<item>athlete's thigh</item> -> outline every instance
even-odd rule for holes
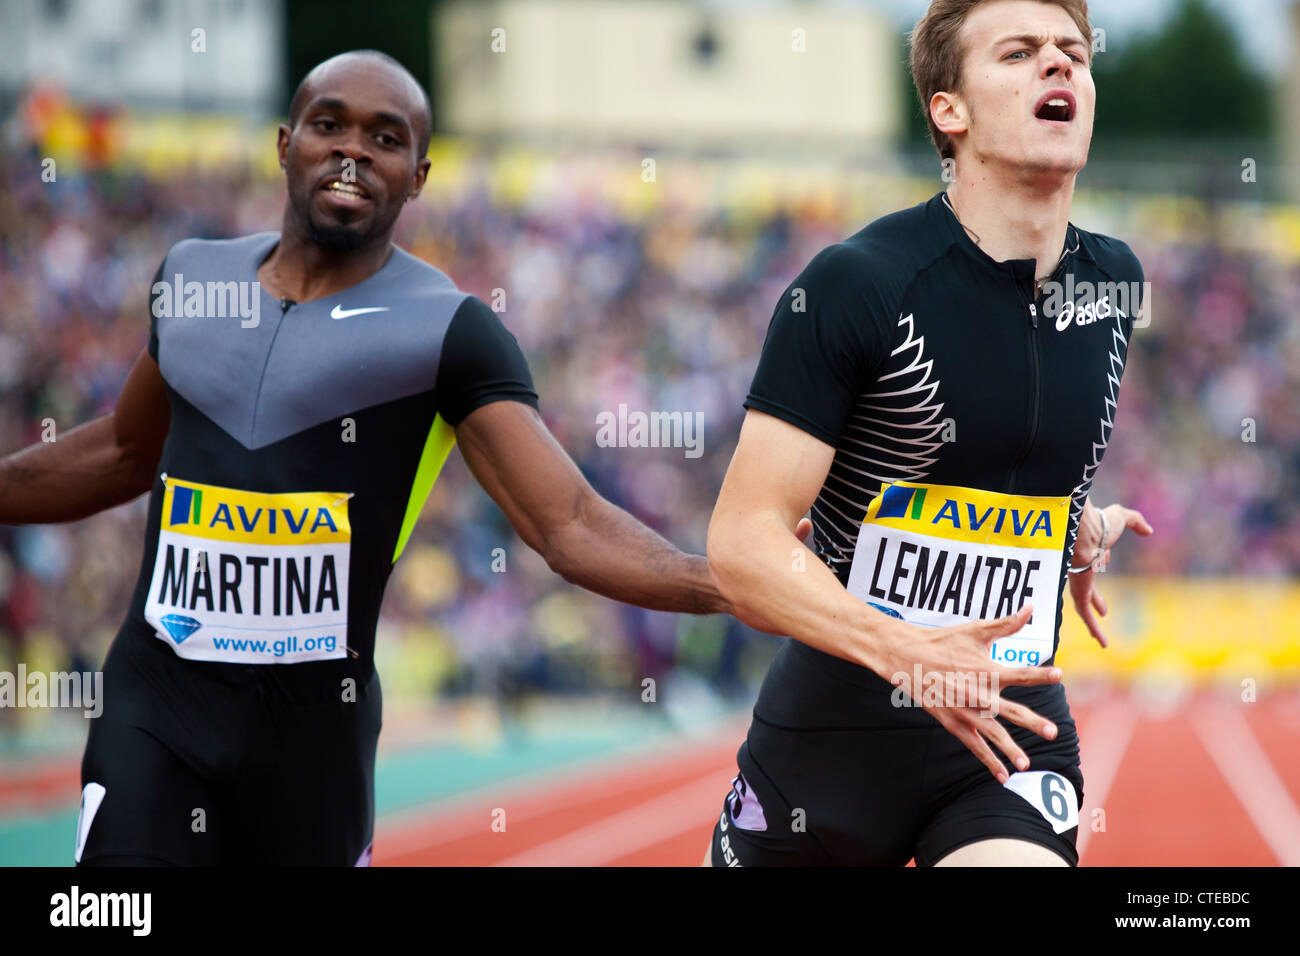
[[[149,729],[115,716],[107,706],[104,715],[92,722],[82,766],[83,797],[77,832],[78,864],[84,866],[153,865],[214,865],[220,862],[220,842],[228,822],[224,808],[212,786]]]
[[[316,865],[345,866],[368,865],[374,828],[374,772],[382,704],[377,676],[370,684],[356,687],[356,699],[336,697],[312,703],[278,703],[267,707],[263,732],[249,750],[247,763],[237,783],[238,820],[241,830],[237,852],[243,861],[255,865]]]
[[[947,854],[935,862],[933,866],[1057,866],[1066,867],[1070,865],[1060,854],[1039,844],[1017,839],[993,838],[967,844]]]

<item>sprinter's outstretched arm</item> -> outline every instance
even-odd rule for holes
[[[569,582],[615,600],[655,610],[691,613],[730,613],[756,628],[772,632],[772,625],[759,615],[739,613],[718,591],[704,556],[686,553],[596,492],[547,428],[535,409],[516,401],[499,401],[480,407],[466,417],[456,429],[457,441],[472,473],[505,514],[524,542],[544,557],[551,568]],[[806,537],[812,526],[806,520],[798,530]]]
[[[0,524],[56,523],[77,520],[124,503],[150,490],[170,423],[170,407],[160,370],[148,351],[143,349],[130,371],[113,413],[63,432],[56,431],[53,441],[36,443],[0,459]]]

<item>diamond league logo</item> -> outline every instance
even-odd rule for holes
[[[193,618],[177,614],[168,614],[159,619],[176,644],[181,644],[190,636],[201,627],[201,622]]]

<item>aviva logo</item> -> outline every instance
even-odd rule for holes
[[[886,488],[877,516],[878,518],[907,517],[913,520],[920,519],[928,489],[924,487],[914,488],[895,485]]]
[[[218,541],[252,544],[287,545],[344,543],[351,539],[347,503],[349,494],[328,492],[260,493],[189,482],[168,477],[162,511],[162,531]]]
[[[202,519],[202,487],[183,486],[176,488],[173,492],[167,524],[172,527],[191,523],[200,526]]]
[[[1051,549],[1064,547],[1066,510],[1069,496],[1059,498],[1009,495],[951,486],[899,483],[887,486],[870,506],[864,522],[956,541]]]

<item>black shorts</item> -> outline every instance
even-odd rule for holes
[[[103,713],[92,723],[82,765],[83,798],[77,836],[78,865],[367,865],[374,826],[374,768],[382,705],[379,680],[373,671],[350,687],[332,675],[314,683],[297,673],[293,693],[282,693],[275,665],[243,666],[188,661],[175,656],[162,642],[124,629],[115,640],[104,666]]]
[[[1071,865],[1078,865],[1075,843],[1083,790],[1076,732],[1061,685],[1036,688],[1004,688],[1003,697],[1021,702],[1058,725],[1058,737],[1053,742],[999,718],[1031,760],[1029,770],[1018,773],[994,746],[1011,776],[1006,787],[961,743],[921,708],[891,705],[892,686],[875,673],[790,640],[777,654],[761,689],[748,735],[737,756],[738,772],[714,828],[712,858],[714,866],[797,865],[902,866],[914,858],[918,866],[929,866],[963,845],[990,838],[1014,838],[1049,847]]]

